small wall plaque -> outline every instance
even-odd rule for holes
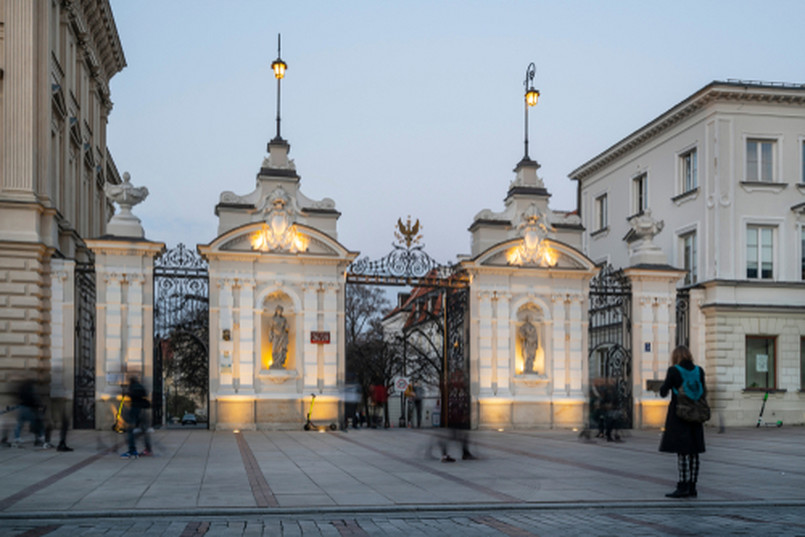
[[[311,331],[310,336],[310,342],[314,344],[330,344],[330,331]]]

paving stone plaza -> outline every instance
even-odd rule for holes
[[[247,431],[239,433],[193,429],[158,430],[153,436],[155,457],[121,461],[122,437],[110,432],[72,431],[69,438],[76,451],[67,454],[27,447],[0,449],[0,535],[121,535],[208,536],[225,535],[510,535],[805,535],[805,427],[708,429],[697,499],[669,500],[663,495],[673,489],[676,479],[676,457],[658,452],[659,430],[627,431],[622,442],[587,441],[571,430],[521,431],[473,431],[471,441],[476,460],[444,464],[439,459],[438,431],[405,429],[304,432]],[[459,455],[459,446],[449,445],[453,455]]]

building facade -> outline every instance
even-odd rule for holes
[[[104,183],[120,183],[120,178],[106,145],[106,126],[112,107],[108,81],[127,65],[108,0],[0,0],[0,195],[0,406],[12,403],[15,380],[34,373],[43,388],[41,394],[68,404],[73,396],[76,264],[92,261],[84,239],[103,235],[112,208],[104,193]]]
[[[732,81],[711,83],[569,174],[578,184],[581,215],[585,223],[584,250],[593,261],[625,268],[639,242],[630,223],[635,216],[647,216],[665,224],[653,239],[671,265],[685,271],[678,285],[689,291],[689,337],[684,338],[707,373],[711,402],[722,425],[750,425],[756,422],[764,394],[770,391],[767,419],[798,423],[805,421],[805,201],[805,85]]]

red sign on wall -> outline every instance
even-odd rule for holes
[[[311,331],[310,336],[310,342],[314,344],[330,344],[330,331]]]

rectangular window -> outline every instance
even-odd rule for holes
[[[745,349],[746,347],[746,388],[771,389],[775,389],[776,385],[776,380],[775,337],[765,336],[746,336]]]
[[[607,214],[607,195],[603,194],[595,199],[596,228],[596,231],[605,229],[607,226],[608,215]]]
[[[805,141],[803,141],[801,145],[801,163],[802,167],[801,172],[802,172],[801,177],[801,181],[804,185],[805,183]]]
[[[800,343],[800,370],[801,380],[800,389],[805,391],[805,337],[802,337]]]
[[[801,256],[801,279],[805,282],[805,225],[801,229],[801,248],[800,252]]]
[[[634,178],[632,182],[633,214],[641,214],[648,208],[647,199],[647,174],[642,174],[639,176]]]
[[[770,182],[774,181],[774,157],[775,141],[771,140],[749,139],[747,141],[746,180],[752,182]]]
[[[697,283],[697,255],[696,232],[691,232],[680,237],[681,241],[684,268],[686,272],[684,283],[687,285],[691,285]]]
[[[698,187],[697,166],[697,150],[695,149],[689,151],[681,156],[681,166],[680,166],[682,175],[681,179],[682,189],[682,193],[688,192]]]
[[[751,225],[747,227],[746,257],[746,274],[748,279],[773,279],[774,235],[774,228],[770,226],[753,226]]]

